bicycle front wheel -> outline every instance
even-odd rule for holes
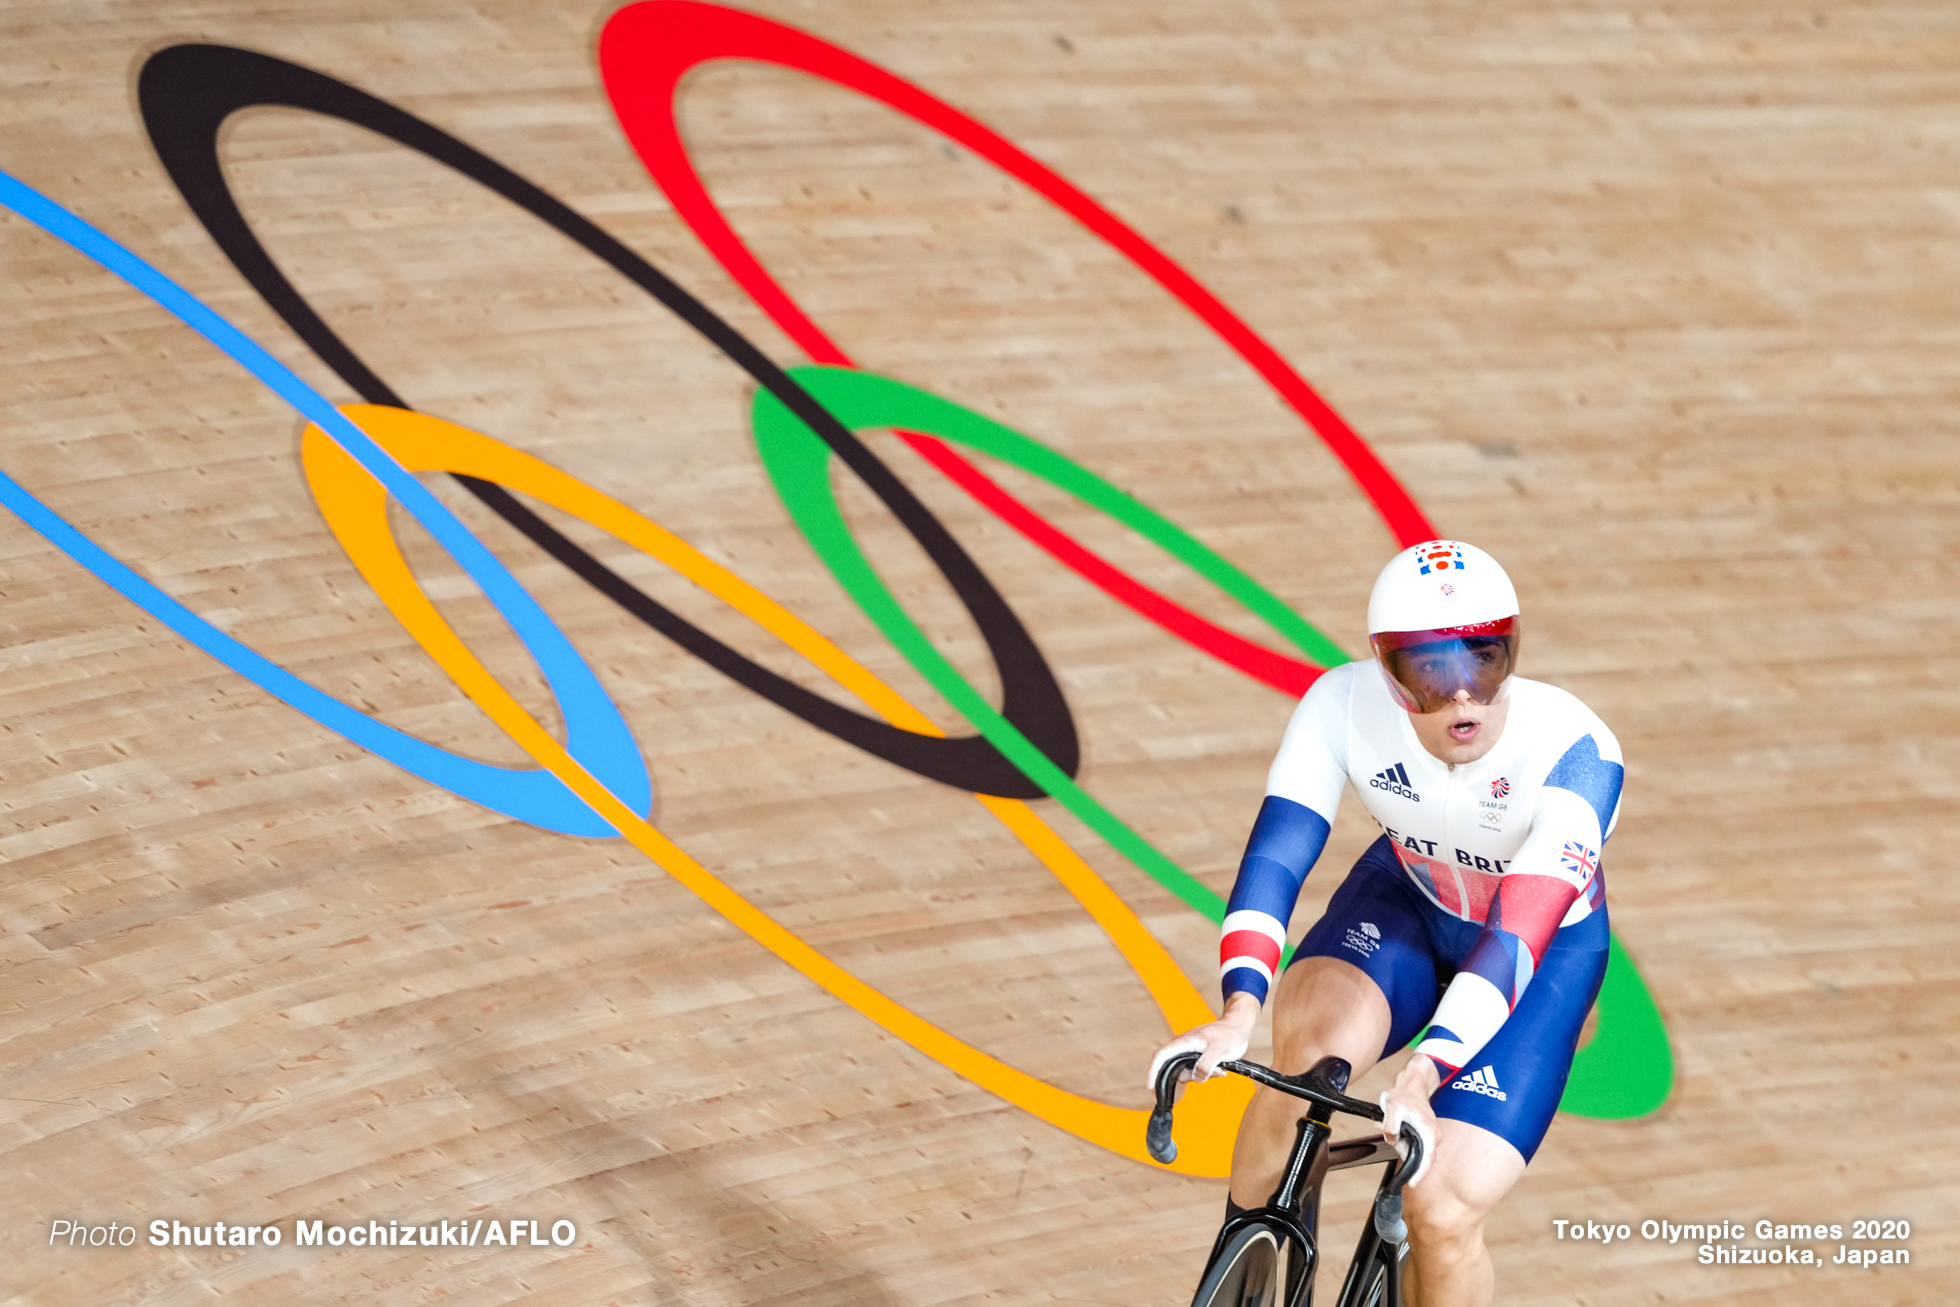
[[[1234,1234],[1209,1269],[1193,1300],[1193,1307],[1275,1307],[1279,1299],[1280,1271],[1280,1238],[1272,1229],[1256,1224],[1245,1227]]]

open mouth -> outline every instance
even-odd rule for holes
[[[1462,720],[1451,724],[1449,728],[1449,735],[1455,742],[1467,742],[1475,738],[1480,729],[1481,723],[1475,720]]]

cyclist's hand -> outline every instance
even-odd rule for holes
[[[1180,1081],[1202,1082],[1218,1072],[1218,1062],[1241,1058],[1247,1050],[1260,1010],[1260,1002],[1250,994],[1236,993],[1227,1000],[1224,1014],[1219,1020],[1199,1026],[1164,1045],[1153,1055],[1146,1086],[1154,1091],[1159,1072],[1166,1061],[1180,1053],[1197,1051],[1202,1054],[1196,1065],[1180,1075]]]
[[[1417,1054],[1406,1064],[1392,1088],[1381,1095],[1380,1102],[1385,1114],[1381,1126],[1383,1134],[1406,1156],[1406,1150],[1400,1139],[1400,1128],[1405,1120],[1414,1127],[1423,1144],[1421,1165],[1407,1183],[1413,1186],[1422,1179],[1434,1160],[1437,1134],[1436,1118],[1430,1100],[1440,1085],[1440,1075],[1436,1065],[1429,1057]]]

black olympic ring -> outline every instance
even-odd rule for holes
[[[144,64],[138,79],[139,105],[150,139],[171,179],[214,241],[257,292],[340,378],[368,402],[410,408],[318,315],[271,258],[244,217],[223,173],[218,133],[232,112],[270,104],[310,111],[363,127],[455,170],[536,216],[638,285],[706,338],[813,429],[893,513],[951,585],[985,639],[1003,686],[1001,714],[1070,777],[1079,770],[1079,743],[1070,711],[1052,670],[1018,617],[963,547],[878,457],[747,339],[656,268],[567,205],[487,156],[410,113],[325,74],[267,55],[218,44],[182,44],[159,51]],[[922,776],[970,791],[1021,800],[1046,795],[983,736],[932,737],[893,726],[822,697],[762,667],[660,604],[567,538],[499,484],[458,474],[456,479],[504,519],[625,610],[733,680],[837,738]]]

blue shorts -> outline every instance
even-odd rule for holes
[[[1475,1124],[1510,1142],[1528,1162],[1546,1133],[1566,1083],[1582,1025],[1604,979],[1609,947],[1609,927],[1603,905],[1583,920],[1558,930],[1514,1011],[1468,1066],[1431,1098],[1437,1116]],[[1413,884],[1384,835],[1366,850],[1296,951],[1294,961],[1307,957],[1335,957],[1364,971],[1387,998],[1392,1022],[1383,1056],[1407,1045],[1426,1027],[1448,982],[1483,930],[1482,924],[1463,921],[1431,903]]]

